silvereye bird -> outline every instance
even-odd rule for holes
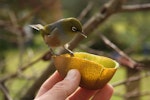
[[[74,18],[64,18],[66,19],[61,19],[55,22],[44,26],[40,24],[32,25],[29,26],[41,32],[43,38],[46,44],[50,47],[51,53],[53,53],[54,55],[52,48],[58,47],[59,46],[63,46],[72,56],[73,54],[73,53],[69,48],[68,50],[68,45],[67,43],[72,39],[74,35],[79,34],[80,34],[86,38],[88,37],[84,34],[84,33],[82,29],[82,25],[78,19]]]

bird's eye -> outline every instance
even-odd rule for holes
[[[77,30],[77,28],[73,26],[72,29],[73,32],[76,32]]]

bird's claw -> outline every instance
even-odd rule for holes
[[[63,46],[65,50],[67,50],[69,52],[70,56],[74,56],[74,54],[68,47],[68,43],[67,45]]]
[[[74,54],[71,50],[69,51],[68,51],[70,55],[70,56],[74,56]]]

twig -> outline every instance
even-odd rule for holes
[[[8,21],[0,20],[0,27],[6,27],[11,24],[10,23],[9,21]]]
[[[7,99],[8,100],[13,100],[10,95],[8,91],[6,86],[4,84],[0,83],[0,88],[3,93]]]
[[[124,94],[122,94],[119,92],[114,92],[113,96],[114,95],[122,98],[124,97]]]
[[[131,92],[124,95],[120,93],[116,92],[113,94],[116,96],[118,96],[125,99],[126,100],[129,98],[136,97],[145,96],[149,96],[150,95],[150,91],[144,91],[140,93],[139,93],[135,91],[133,92]]]
[[[38,62],[45,57],[45,54],[46,56],[49,51],[45,53],[44,54],[44,55],[43,55],[30,63],[20,68],[20,71],[25,71],[25,70],[33,65]],[[18,70],[17,72],[10,74],[1,78],[0,81],[0,82],[4,82],[10,79],[17,77],[19,75]]]
[[[42,9],[45,5],[43,4],[40,5],[32,10],[29,14],[25,16],[21,19],[20,18],[18,22],[20,23],[27,20],[29,18]],[[45,6],[50,6],[52,4],[54,4],[52,3],[56,1],[54,0],[50,0],[50,2],[46,4],[47,5]]]
[[[80,20],[82,20],[92,8],[93,6],[93,2],[89,2],[85,9],[83,10],[78,18]]]
[[[145,91],[140,93],[136,91],[135,91],[128,93],[123,97],[127,99],[128,98],[133,98],[143,96],[150,95],[150,91]]]
[[[140,11],[150,11],[150,3],[146,3],[148,4],[142,4],[130,5],[122,6],[120,10],[118,11],[121,12],[127,12]]]
[[[20,100],[33,100],[35,95],[35,94],[43,82],[56,70],[52,62],[51,64],[47,66],[47,67],[43,72],[43,73],[33,84],[26,92],[21,98]]]
[[[12,27],[15,31],[15,32],[17,35],[17,40],[19,41],[17,41],[19,49],[19,61],[18,66],[21,67],[22,66],[23,58],[24,48],[24,44],[23,31],[20,30],[20,27],[19,27],[17,18],[14,12],[13,11],[9,11],[9,13],[8,13],[10,17],[12,23]],[[19,67],[19,69],[20,69],[20,68]]]
[[[19,96],[23,95],[25,88],[30,86],[29,82],[27,81],[25,81],[25,82],[21,88],[19,88],[18,92],[17,90],[14,96],[12,97],[16,98],[21,97]],[[34,81],[33,79],[32,81]],[[19,99],[18,98],[18,100],[19,100]]]
[[[16,37],[12,36],[9,36],[5,34],[0,34],[0,39],[3,40],[4,40],[11,43],[16,43],[16,39],[13,39]]]
[[[109,56],[109,55],[102,51],[97,50],[93,49],[90,48],[84,45],[79,46],[81,49],[87,52],[88,52],[98,55],[102,55]]]
[[[131,68],[135,68],[137,64],[134,60],[133,60],[121,50],[114,44],[106,37],[103,35],[98,33],[100,38],[104,41],[104,43],[113,49],[118,53],[124,58],[131,63],[127,64],[127,66],[129,66]]]
[[[148,77],[150,76],[150,72],[145,73],[144,75],[136,76],[131,77],[125,80],[120,81],[115,83],[112,83],[113,88],[114,87],[119,86],[121,85],[130,83],[134,81],[137,81],[143,78]]]

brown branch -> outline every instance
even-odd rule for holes
[[[114,92],[113,95],[123,98],[124,96],[124,94],[122,94],[119,92]]]
[[[135,91],[134,92],[126,93],[128,94],[124,95],[119,92],[120,93],[116,92],[113,94],[116,96],[118,96],[125,99],[126,100],[129,98],[137,97],[144,96],[149,96],[150,95],[150,91],[144,91],[141,93],[139,93]]]
[[[138,81],[139,80],[150,76],[150,72],[146,72],[148,73],[143,74],[145,75],[133,76],[125,80],[120,81],[113,83],[112,84],[113,88],[114,87],[126,84],[136,81]]]
[[[140,93],[137,91],[132,91],[134,92],[130,92],[126,94],[125,94],[124,98],[128,99],[129,98],[133,98],[143,96],[150,95],[150,91],[145,91]]]
[[[38,62],[42,59],[45,59],[45,55],[46,57],[47,55],[49,52],[49,51],[45,53],[40,57],[28,64],[20,68],[20,71],[24,71],[33,65]],[[3,82],[4,82],[10,79],[17,77],[20,73],[18,71],[16,72],[3,77],[0,79],[0,83]]]
[[[43,6],[44,8],[45,6],[44,4],[42,4],[32,10],[29,14],[25,16],[21,19],[19,19],[19,23],[20,23],[24,22],[32,16],[37,13],[41,10],[42,10]],[[51,0],[50,2],[46,4],[46,6],[49,6],[53,4],[55,1],[56,0]]]
[[[0,88],[2,92],[6,98],[8,100],[13,100],[10,95],[8,91],[6,86],[2,83],[0,83]]]
[[[148,4],[142,4],[130,5],[122,6],[120,10],[118,11],[121,12],[127,12],[140,11],[150,11],[150,3],[146,3]]]
[[[51,62],[51,64],[47,66],[47,67],[43,72],[43,73],[34,83],[26,92],[22,97],[20,100],[33,100],[35,95],[35,94],[38,90],[41,85],[41,83],[42,85],[44,81],[56,70],[53,64]]]
[[[4,40],[11,43],[16,43],[16,41],[17,41],[15,36],[11,36],[6,34],[0,34],[0,39],[3,40]]]
[[[130,61],[128,63],[124,63],[125,65],[131,67],[129,68],[133,68],[137,67],[137,63],[133,60],[126,54],[121,50],[114,44],[106,37],[103,35],[98,33],[100,38],[104,41],[104,43],[113,49],[119,54],[121,55],[121,58],[122,56],[125,60]]]
[[[11,24],[10,23],[9,21],[8,21],[0,20],[0,27],[6,27]]]
[[[85,51],[93,54],[106,56],[109,57],[107,56],[111,57],[109,55],[102,51],[97,50],[87,47],[89,46],[81,45],[80,48],[81,49]]]
[[[21,67],[22,65],[23,60],[24,46],[24,40],[23,33],[24,35],[23,31],[20,30],[20,26],[19,26],[17,17],[13,11],[9,11],[8,13],[11,21],[12,23],[12,29],[14,29],[16,34],[17,34],[17,42],[19,50],[19,64],[18,62],[19,66],[18,67]],[[19,69],[21,68],[17,68]]]
[[[149,68],[150,64],[150,59],[142,59],[144,60],[140,60],[139,63],[141,63],[143,68],[145,69],[143,70],[150,70],[150,66]]]
[[[89,2],[85,9],[83,9],[83,10],[78,18],[80,20],[82,20],[88,13],[92,8],[93,6],[93,2]]]

